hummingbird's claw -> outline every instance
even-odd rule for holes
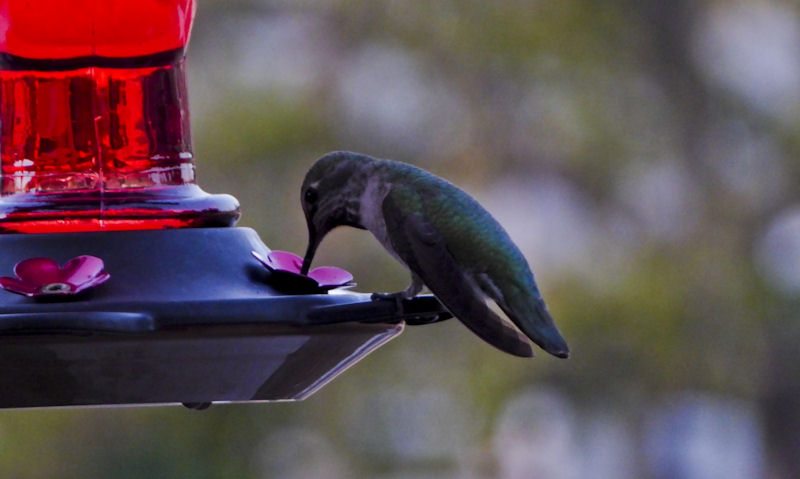
[[[388,300],[396,302],[395,303],[398,316],[403,316],[404,312],[404,303],[403,303],[406,298],[405,291],[393,293],[382,293],[374,292],[371,296],[371,300],[376,301],[384,301]]]

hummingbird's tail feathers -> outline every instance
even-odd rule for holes
[[[530,343],[524,336],[489,309],[484,300],[484,295],[475,282],[466,276],[453,257],[438,237],[432,233],[430,225],[418,215],[400,216],[397,208],[393,208],[391,204],[392,198],[390,193],[384,203],[384,215],[387,225],[392,225],[398,233],[391,238],[396,250],[410,250],[411,256],[406,258],[408,266],[425,284],[451,313],[483,340],[503,351],[516,356],[525,357],[533,357],[533,351]]]
[[[474,333],[489,344],[507,353],[521,357],[533,357],[534,353],[529,341],[521,334],[488,308],[483,300],[470,296],[469,306],[462,296],[455,304],[456,308],[451,308],[445,301],[441,301],[449,311]]]
[[[569,349],[565,340],[556,327],[544,301],[539,297],[532,297],[526,293],[520,304],[510,305],[506,302],[498,302],[499,306],[519,329],[536,344],[549,353],[560,358],[569,358]]]

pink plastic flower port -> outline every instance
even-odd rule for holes
[[[341,268],[330,266],[319,267],[312,270],[306,276],[300,273],[303,260],[300,256],[290,252],[274,250],[265,257],[255,251],[250,252],[258,261],[272,273],[271,280],[274,286],[297,292],[323,292],[333,289],[351,287],[355,285],[352,274]]]
[[[61,268],[54,259],[40,257],[27,259],[17,263],[13,269],[17,277],[0,277],[0,287],[10,292],[34,298],[74,295],[100,284],[109,279],[110,275],[103,271],[104,265],[102,259],[92,256],[84,255],[70,259]]]

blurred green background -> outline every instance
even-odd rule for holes
[[[564,362],[541,353],[533,361],[508,357],[481,342],[456,321],[410,329],[301,403],[217,405],[202,413],[175,407],[3,411],[0,415],[0,469],[3,477],[472,478],[767,478],[800,477],[800,206],[800,6],[795,2],[759,1],[564,0],[334,1],[200,0],[188,57],[194,143],[201,186],[209,192],[234,194],[243,205],[240,225],[255,228],[269,247],[302,253],[307,238],[299,200],[299,184],[314,159],[331,150],[346,149],[414,163],[451,180],[475,196],[504,224],[531,264],[550,309],[572,348],[572,357]],[[395,291],[407,286],[408,276],[365,231],[336,230],[322,246],[315,264],[335,264],[354,272],[361,291]]]

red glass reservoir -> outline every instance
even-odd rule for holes
[[[143,229],[234,225],[239,214],[238,203],[230,195],[208,195],[196,185],[185,77],[185,56],[194,10],[194,0],[0,0],[0,232],[42,232]]]

